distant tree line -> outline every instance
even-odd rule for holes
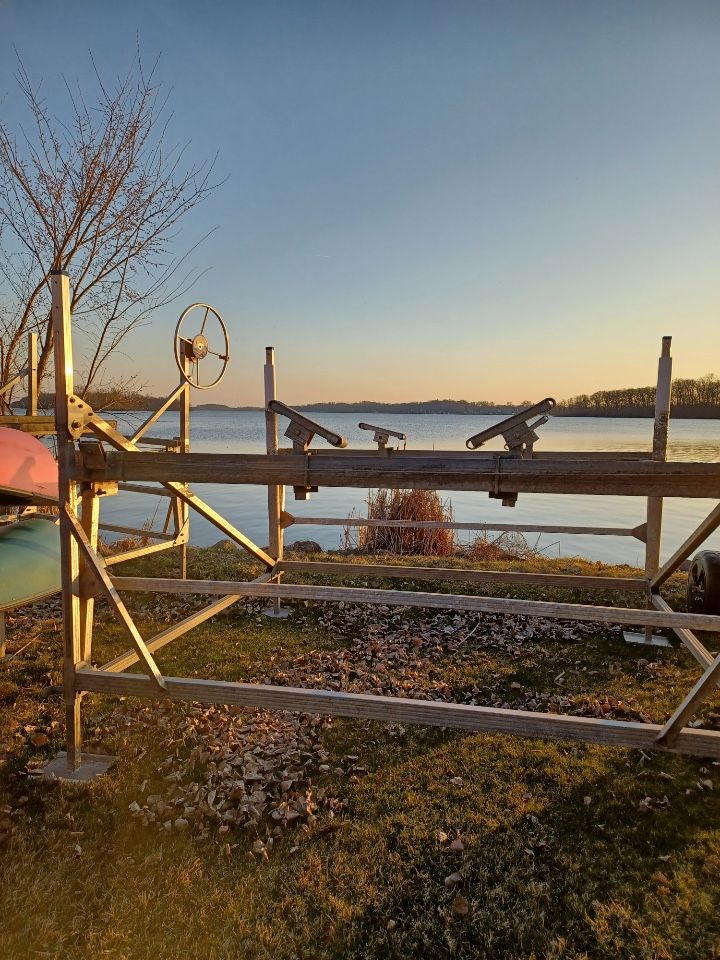
[[[589,395],[584,394],[559,402],[553,413],[557,415],[580,416],[646,417],[654,415],[656,386],[647,386],[598,391]],[[714,418],[720,416],[720,381],[712,373],[696,379],[677,379],[672,382],[671,401],[671,414],[679,418]]]
[[[310,413],[423,414],[509,415],[531,405],[531,401],[526,400],[519,404],[444,399],[440,400],[388,403],[374,401],[313,403],[296,405],[296,409]],[[557,403],[552,414],[560,416],[648,417],[654,416],[656,386],[648,386],[598,391],[589,395],[583,394]],[[677,379],[672,382],[671,405],[672,416],[679,418],[720,418],[720,381],[713,373],[696,379]],[[129,390],[124,386],[105,390],[91,389],[86,396],[88,401],[95,410],[156,410],[164,403],[165,397],[148,395],[139,390]],[[218,410],[262,410],[253,406],[232,407],[221,404],[198,404],[195,409]],[[40,398],[41,409],[52,409],[54,404],[53,394],[42,394]],[[22,397],[17,403],[21,408],[26,401]],[[178,409],[180,405],[176,401],[170,409]]]
[[[364,401],[348,403],[332,402],[294,405],[296,409],[306,412],[346,413],[456,414],[508,415],[530,405],[532,401],[525,401],[521,404],[497,404],[491,401],[434,400],[399,403],[386,403],[374,401]],[[145,394],[141,391],[129,390],[124,386],[104,390],[92,389],[85,395],[88,402],[95,410],[155,410],[161,406],[165,398]],[[214,410],[263,410],[260,406],[231,406],[214,403],[193,404],[195,409]],[[44,392],[39,399],[42,409],[51,409],[54,404],[54,395]],[[20,398],[16,404],[20,407],[26,403],[26,398]],[[178,409],[180,403],[176,402],[170,409]]]
[[[493,415],[510,414],[530,405],[532,401],[523,401],[520,405],[511,403],[500,404],[487,400],[474,401],[443,399],[436,400],[392,403],[373,401],[361,401],[348,403],[340,402],[326,402],[298,405],[297,409],[308,412],[357,413],[447,414]]]

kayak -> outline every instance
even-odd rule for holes
[[[61,588],[60,536],[58,524],[49,519],[34,519],[16,521],[0,527],[0,611],[35,601],[59,592]]]
[[[50,450],[37,438],[27,433],[8,427],[0,427],[0,505],[55,505],[58,500],[58,466]]]

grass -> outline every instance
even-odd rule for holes
[[[132,704],[89,698],[84,711],[87,743],[119,758],[111,774],[83,788],[35,781],[26,773],[62,748],[62,701],[47,688],[60,681],[60,636],[56,605],[26,609],[9,621],[9,651],[33,641],[0,675],[0,830],[4,839],[0,857],[0,956],[127,960],[328,958],[487,958],[510,960],[617,958],[659,960],[714,957],[720,952],[720,830],[720,766],[676,756],[345,720],[329,721],[322,732],[329,770],[317,778],[316,792],[335,799],[335,817],[322,805],[315,823],[280,836],[267,860],[250,854],[252,837],[242,834],[199,840],[191,834],[141,826],[127,811],[147,780],[147,790],[163,788],[158,766],[169,750],[185,750],[177,734],[180,706],[118,722]],[[476,689],[513,705],[541,692],[600,703],[605,694],[624,708],[662,720],[699,673],[685,651],[625,646],[614,631],[587,632],[578,639],[541,631],[529,639],[497,641],[493,626],[476,632],[471,648],[422,648],[425,682],[446,684],[459,698]],[[322,606],[304,606],[288,620],[268,620],[250,604],[237,606],[160,652],[164,672],[232,679],[271,676],[304,658],[330,660],[387,619],[395,630],[420,638],[437,611],[370,612],[360,625],[333,617]],[[194,599],[130,594],[129,603],[147,635],[185,613]],[[191,550],[192,576],[237,576],[238,555],[210,550]],[[604,568],[586,561],[532,559],[520,566],[553,572],[628,574],[628,567]],[[119,631],[100,604],[95,657],[99,662],[126,647]],[[505,594],[606,602],[608,595],[515,588]],[[170,558],[150,559],[125,566],[132,573],[170,571]],[[666,594],[675,608],[682,608],[682,578],[673,579]],[[355,774],[346,758],[358,756],[363,770]],[[499,570],[520,565],[507,560],[490,564]],[[448,889],[444,879],[455,872],[461,879]],[[469,585],[442,585],[437,589],[465,591]],[[453,852],[449,839],[460,839],[465,849]],[[712,704],[703,716],[713,724]],[[242,575],[254,571],[241,560]],[[529,624],[517,618],[518,633]]]
[[[440,528],[430,529],[411,527],[345,527],[344,532],[344,545],[346,549],[356,549],[368,553],[388,553],[394,556],[406,555],[451,556],[455,547],[455,535],[453,530]],[[455,519],[450,501],[443,500],[436,490],[379,488],[368,492],[367,503],[367,519],[384,520],[407,520],[451,523]]]

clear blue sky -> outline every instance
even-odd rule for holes
[[[13,80],[15,43],[33,77],[45,77],[51,97],[61,74],[92,86],[89,49],[108,76],[128,67],[138,35],[146,62],[161,52],[160,77],[172,87],[173,135],[200,158],[219,151],[219,169],[229,180],[184,230],[177,244],[187,246],[209,226],[219,227],[195,258],[212,269],[191,293],[216,305],[231,326],[232,370],[219,390],[194,399],[234,403],[260,403],[263,347],[277,346],[281,394],[287,401],[458,398],[520,401],[653,381],[661,334],[674,334],[675,374],[687,377],[720,370],[720,3],[688,0],[528,2],[213,2],[0,2],[0,109],[11,124],[19,118]],[[164,311],[130,343],[145,383],[159,392],[176,379],[170,353],[176,308]]]

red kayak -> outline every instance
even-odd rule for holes
[[[27,433],[8,427],[0,427],[0,505],[55,505],[58,500],[58,466],[49,449],[37,438]]]

